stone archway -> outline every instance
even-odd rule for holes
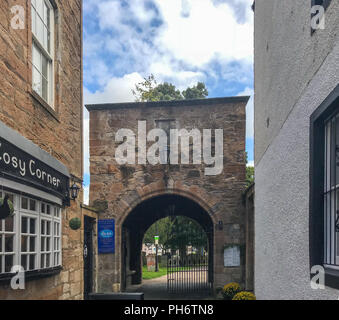
[[[122,222],[121,245],[121,289],[124,290],[127,284],[137,284],[141,283],[142,270],[141,259],[141,251],[142,241],[145,233],[150,226],[157,221],[168,216],[185,216],[194,220],[199,224],[205,232],[208,238],[208,278],[211,285],[213,285],[214,267],[214,225],[213,218],[200,204],[186,196],[176,194],[172,192],[159,194],[159,191],[157,195],[149,196],[144,200],[135,206],[127,215]]]

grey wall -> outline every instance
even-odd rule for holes
[[[323,290],[311,290],[309,278],[309,158],[309,128],[310,116],[335,87],[339,81],[339,14],[339,2],[333,0],[326,13],[326,30],[317,30],[311,37],[310,28],[310,1],[306,0],[257,0],[255,11],[255,181],[255,291],[258,299],[338,299],[339,291],[327,288]],[[270,122],[267,128],[267,121],[269,116]]]
[[[328,54],[338,42],[339,20],[339,1],[333,0],[326,13],[326,29],[318,30],[311,36],[310,17],[311,0],[256,0],[255,13],[255,140],[255,163],[259,162],[267,148],[278,134],[289,114],[306,89],[309,82],[319,70]],[[267,129],[267,118],[271,119]]]

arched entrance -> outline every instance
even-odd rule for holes
[[[142,243],[145,233],[149,227],[159,220],[166,217],[184,216],[196,221],[202,228],[208,239],[205,258],[198,261],[190,259],[184,259],[176,257],[169,257],[168,267],[172,274],[172,278],[168,288],[173,292],[192,289],[196,291],[208,288],[213,288],[213,249],[214,237],[213,222],[208,212],[196,202],[182,195],[168,194],[155,196],[140,203],[131,211],[125,219],[122,225],[121,258],[121,289],[125,290],[128,285],[133,284],[140,284],[142,281],[142,261],[141,257]],[[190,285],[190,282],[195,281],[199,274],[200,286]],[[178,274],[185,269],[185,275]]]

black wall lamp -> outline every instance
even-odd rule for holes
[[[76,183],[72,183],[74,184],[70,187],[71,199],[75,200],[78,196],[80,188],[81,187],[78,187]]]

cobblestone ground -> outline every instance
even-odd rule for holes
[[[130,286],[126,291],[129,292],[143,292],[144,294],[145,300],[192,300],[211,299],[212,297],[205,293],[181,293],[183,294],[174,293],[176,294],[168,293],[167,288],[167,275],[161,277],[153,279],[147,280],[143,280],[142,284]]]

